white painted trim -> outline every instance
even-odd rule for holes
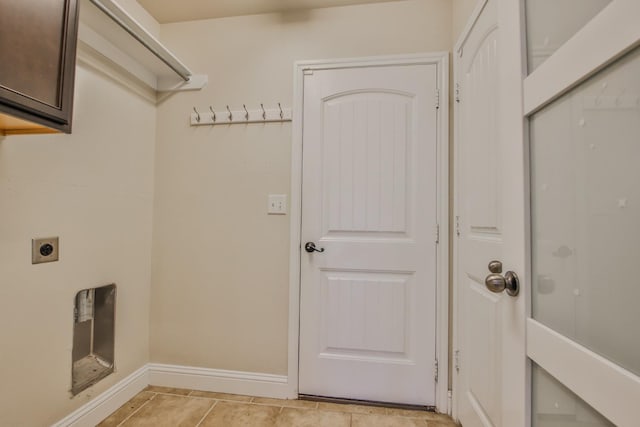
[[[637,21],[640,14],[640,2],[636,0],[614,0],[553,54],[524,80],[524,106],[525,114],[529,115],[604,67],[637,45],[640,40],[640,26]],[[617,31],[608,31],[613,27]],[[601,36],[606,33],[606,37]]]
[[[532,319],[527,320],[527,342],[528,356],[577,395],[618,426],[638,426],[637,409],[633,406],[640,402],[640,377],[622,368],[618,365]]]
[[[149,385],[238,394],[251,396],[287,399],[297,399],[297,393],[292,393],[286,376],[270,374],[223,370],[153,363],[149,363],[140,368],[101,394],[56,423],[51,427],[93,427],[99,423]]]
[[[149,385],[148,369],[146,364],[98,396],[76,410],[61,420],[53,424],[52,427],[93,427],[99,423]]]
[[[448,246],[449,212],[448,208],[449,198],[449,150],[448,139],[449,135],[448,68],[448,52],[339,59],[304,61],[299,61],[294,64],[294,89],[292,131],[291,207],[289,297],[288,378],[291,391],[298,394],[300,295],[300,269],[302,180],[303,82],[304,70],[332,69],[394,65],[433,64],[437,65],[438,85],[441,95],[438,115],[437,148],[440,165],[438,173],[438,221],[440,225],[440,243],[437,250],[437,285],[438,307],[436,333],[436,350],[439,361],[440,378],[436,385],[436,407],[439,412],[448,413],[448,328],[448,267],[449,259]]]
[[[287,399],[297,398],[297,394],[291,393],[286,376],[270,374],[235,371],[164,364],[150,363],[148,367],[149,373],[149,384],[168,387],[182,388],[205,391],[220,392],[253,396]]]

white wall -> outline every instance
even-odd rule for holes
[[[294,60],[393,54],[449,50],[451,45],[451,0],[409,0],[400,2],[322,9],[284,15],[272,14],[166,24],[161,27],[162,40],[197,73],[208,73],[210,80],[208,87],[201,91],[169,97],[158,108],[155,209],[151,329],[151,359],[155,362],[234,370],[286,374],[287,364],[289,216],[268,216],[266,212],[268,193],[290,193],[291,124],[243,125],[208,127],[189,127],[188,116],[194,106],[205,112],[210,104],[220,112],[228,104],[233,108],[257,108],[261,102],[272,108],[279,102],[291,107]]]
[[[148,340],[153,190],[153,169],[155,130],[155,107],[91,68],[81,65],[77,69],[73,135],[10,136],[0,141],[0,252],[0,379],[0,426],[44,426],[55,422],[146,363],[148,359]],[[115,363],[117,372],[70,400],[72,336],[74,297],[79,289],[117,283]],[[60,235],[60,262],[31,266],[31,238]]]

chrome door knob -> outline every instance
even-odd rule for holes
[[[511,296],[517,296],[519,292],[519,280],[517,274],[512,271],[508,271],[503,275],[501,274],[502,270],[502,263],[499,261],[491,261],[488,267],[491,273],[485,279],[485,286],[491,291],[495,293],[499,293],[506,290],[507,294]]]

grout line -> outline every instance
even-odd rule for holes
[[[120,423],[115,427],[118,427],[123,426],[127,421],[137,413],[150,402],[155,398],[155,393],[150,399],[145,402],[139,407],[130,414]]]
[[[206,413],[203,416],[200,420],[195,426],[195,427],[199,427],[205,419],[211,412],[218,402],[217,400],[214,400],[213,403]]]
[[[189,394],[185,395],[186,394],[181,394],[162,392],[153,392],[157,395],[164,395],[169,396],[182,397],[184,398],[189,397]],[[195,398],[198,396],[192,396]]]

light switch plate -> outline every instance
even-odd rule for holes
[[[268,197],[268,214],[282,215],[286,214],[287,208],[287,196],[283,194],[270,194]]]
[[[32,264],[44,263],[58,261],[59,259],[59,237],[50,237],[48,238],[38,238],[32,239]]]

